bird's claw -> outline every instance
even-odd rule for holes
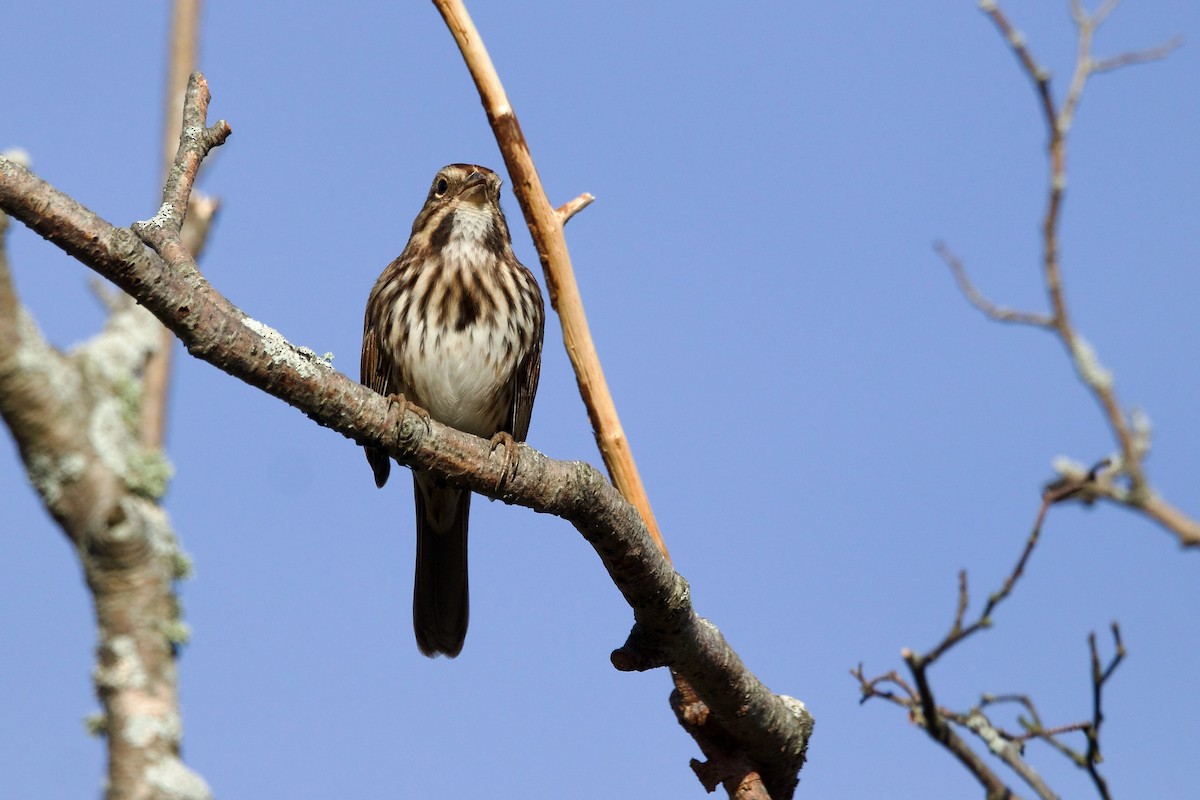
[[[519,446],[511,434],[505,431],[500,431],[493,435],[490,440],[491,444],[489,454],[500,447],[504,447],[504,465],[496,487],[497,492],[500,492],[508,481],[515,477],[516,471],[519,461]]]
[[[408,400],[403,393],[393,393],[386,396],[390,404],[398,407],[400,420],[402,425],[406,412],[411,411],[419,417],[423,422],[428,433],[432,433],[431,424],[431,417],[428,411]]]

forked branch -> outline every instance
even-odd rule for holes
[[[1124,411],[1117,396],[1112,373],[1104,367],[1093,347],[1073,325],[1065,293],[1059,254],[1059,233],[1062,207],[1067,183],[1067,138],[1088,79],[1094,74],[1163,58],[1181,43],[1177,38],[1151,48],[1100,60],[1093,56],[1094,34],[1119,3],[1115,0],[1105,0],[1093,13],[1088,13],[1080,0],[1070,0],[1071,13],[1077,29],[1078,54],[1071,80],[1061,103],[1053,98],[1050,73],[1034,57],[1023,34],[1019,32],[994,0],[984,0],[979,4],[1011,48],[1023,71],[1033,83],[1047,133],[1048,177],[1046,208],[1041,225],[1042,243],[1041,267],[1051,313],[1016,311],[998,306],[976,289],[960,259],[940,242],[935,248],[951,270],[966,299],[992,320],[1033,325],[1051,331],[1062,343],[1077,374],[1097,402],[1115,440],[1120,459],[1114,459],[1112,481],[1097,487],[1095,497],[1137,510],[1175,535],[1183,546],[1200,547],[1200,522],[1179,510],[1157,495],[1147,479],[1142,465],[1150,446],[1149,425],[1138,424],[1145,418]]]
[[[1020,580],[1040,537],[1049,507],[1086,491],[1101,470],[1099,465],[1078,482],[1063,482],[1045,492],[1031,532],[1017,561],[1000,588],[989,596],[981,612],[972,622],[966,622],[969,596],[966,572],[960,572],[958,598],[954,618],[947,634],[930,650],[921,654],[905,648],[901,654],[911,676],[911,683],[893,671],[868,679],[861,664],[850,673],[859,681],[862,702],[878,698],[907,709],[910,719],[963,764],[983,787],[987,798],[1016,797],[1012,790],[955,729],[972,734],[1042,800],[1054,800],[1058,796],[1024,757],[1024,742],[1035,739],[1044,741],[1088,772],[1103,797],[1107,797],[1104,782],[1096,769],[1099,762],[1100,691],[1124,653],[1115,623],[1118,656],[1102,671],[1099,667],[1093,634],[1089,640],[1092,652],[1094,713],[1092,721],[1045,729],[1031,700],[1025,695],[984,696],[979,705],[964,712],[946,709],[937,704],[928,673],[933,664],[974,634],[992,625],[992,616],[997,607],[1011,595]],[[1003,703],[1018,703],[1030,712],[1022,733],[1009,732],[986,716],[987,707]],[[1060,741],[1060,735],[1081,731],[1087,736],[1088,752],[1079,753]]]

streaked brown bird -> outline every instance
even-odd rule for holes
[[[506,465],[515,455],[514,442],[526,439],[540,371],[544,323],[543,297],[532,273],[516,259],[500,201],[501,179],[492,170],[473,164],[451,164],[436,174],[403,252],[379,275],[366,305],[361,362],[361,382],[383,395],[399,395],[443,424],[505,445]],[[471,492],[447,486],[428,473],[414,469],[417,545],[413,614],[417,645],[426,656],[458,656],[465,640],[469,613],[467,541]],[[379,488],[385,484],[391,467],[387,453],[367,446],[365,450]]]

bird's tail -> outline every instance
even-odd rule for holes
[[[441,653],[453,658],[461,652],[467,631],[469,611],[467,547],[470,491],[443,487],[430,475],[414,471],[417,525],[417,547],[413,613],[417,644],[423,654],[431,657]]]

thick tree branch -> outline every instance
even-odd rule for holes
[[[209,788],[178,758],[181,729],[175,676],[174,649],[186,636],[174,592],[174,581],[184,573],[186,561],[159,503],[169,469],[158,454],[141,446],[136,424],[140,394],[139,371],[159,343],[159,324],[125,294],[115,300],[103,331],[65,356],[45,342],[28,312],[19,306],[5,260],[0,254],[0,413],[13,435],[32,484],[78,554],[94,602],[98,629],[96,691],[104,710],[97,727],[108,742],[107,800],[150,799],[207,800]],[[8,220],[0,213],[0,228]]]
[[[89,394],[92,387],[83,380],[72,360],[47,343],[30,313],[20,305],[0,238],[0,414],[10,429],[30,479],[53,517],[76,547],[82,547],[90,534],[106,529],[106,519],[117,512],[122,492],[120,477],[104,463],[92,437],[87,435],[94,398]],[[0,213],[0,237],[6,234],[8,217]]]
[[[161,454],[173,334],[128,295],[97,293],[110,311],[103,331],[65,356],[45,343],[28,313],[19,307],[7,275],[3,275],[0,302],[0,369],[0,412],[19,446],[26,471],[50,513],[76,548],[93,600],[98,627],[97,664],[92,674],[103,711],[89,726],[107,739],[106,797],[110,800],[204,800],[211,795],[204,781],[179,759],[182,728],[177,689],[176,649],[188,637],[175,592],[175,582],[187,571],[187,561],[159,503],[171,471]],[[199,0],[174,0],[164,135],[170,141],[167,168],[173,167],[186,85],[195,60]],[[192,252],[200,251],[217,204],[199,196],[191,198],[192,213],[186,235]]]
[[[160,214],[162,224],[142,228],[147,237],[163,236],[165,260],[144,247],[131,230],[114,227],[18,165],[0,157],[0,207],[132,295],[182,340],[190,353],[300,409],[318,423],[358,442],[381,447],[403,464],[433,472],[454,485],[568,520],[578,529],[597,552],[616,586],[634,611],[637,652],[658,654],[639,666],[669,665],[692,685],[737,744],[758,767],[776,797],[790,797],[811,730],[812,720],[800,702],[774,695],[748,671],[714,626],[696,615],[686,583],[654,545],[641,516],[595,469],[581,462],[558,462],[522,444],[519,466],[498,491],[505,469],[503,454],[494,453],[488,442],[433,422],[428,426],[414,413],[401,414],[388,400],[335,371],[311,351],[293,346],[276,331],[244,314],[207,283],[171,228],[175,220]],[[193,153],[180,153],[189,164]]]

